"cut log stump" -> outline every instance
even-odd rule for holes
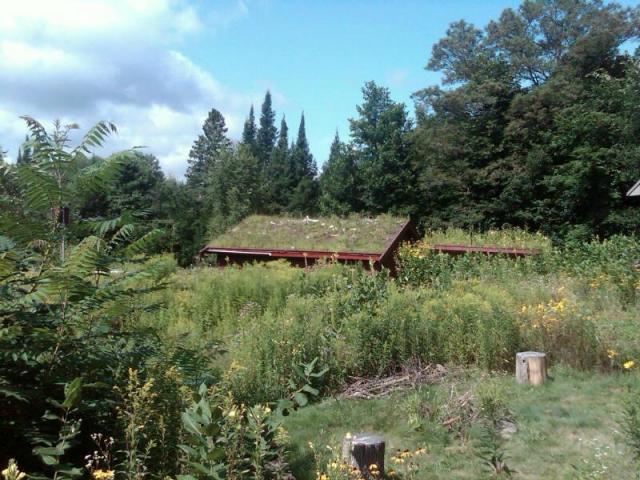
[[[374,434],[359,433],[354,435],[347,434],[343,440],[342,451],[343,460],[348,464],[357,467],[362,474],[366,479],[383,478],[384,474],[385,441],[382,437]]]
[[[529,352],[520,352],[516,354],[516,379],[517,383],[522,384],[540,385],[543,384],[547,377],[546,354],[544,353],[527,351]]]

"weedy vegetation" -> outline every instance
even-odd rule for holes
[[[172,257],[152,254],[158,231],[128,216],[60,224],[58,212],[80,200],[116,171],[125,151],[100,164],[84,166],[86,145],[100,144],[113,127],[100,123],[76,149],[68,147],[68,131],[61,127],[52,134],[29,118],[38,162],[11,169],[12,181],[22,198],[3,209],[0,218],[5,234],[0,237],[0,405],[4,419],[0,431],[7,447],[0,450],[5,480],[20,480],[25,472],[35,478],[74,479],[88,474],[96,480],[160,478],[215,479],[358,478],[338,457],[338,442],[348,431],[373,430],[388,438],[388,478],[476,478],[503,476],[530,478],[632,478],[638,463],[638,391],[640,272],[633,266],[640,256],[640,242],[634,236],[613,236],[605,241],[569,242],[558,248],[542,235],[510,230],[475,235],[475,243],[538,247],[541,254],[516,259],[478,254],[447,256],[431,248],[434,243],[460,241],[460,230],[432,232],[422,241],[399,249],[397,278],[330,262],[302,270],[280,262],[214,269],[205,266],[178,270]],[[437,382],[368,401],[340,397],[353,379],[394,377],[408,365],[437,365],[449,372]],[[515,386],[511,373],[516,351],[536,350],[548,353],[553,378],[539,389]]]
[[[307,218],[279,216],[251,215],[212,240],[210,244],[216,246],[233,247],[271,248],[337,251],[382,252],[387,244],[408,219],[385,214],[375,217],[369,217],[352,214],[346,217],[335,216]]]

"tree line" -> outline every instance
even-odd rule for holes
[[[640,177],[640,52],[628,53],[624,47],[633,46],[640,36],[640,9],[594,0],[531,0],[504,12],[482,29],[463,20],[451,24],[443,38],[433,46],[427,69],[442,73],[442,84],[414,92],[414,116],[405,104],[393,100],[389,89],[369,81],[362,87],[362,100],[349,124],[349,138],[340,139],[337,132],[320,173],[311,154],[302,114],[295,137],[282,116],[278,127],[270,93],[266,93],[258,120],[251,107],[239,142],[230,140],[222,113],[212,108],[190,152],[184,183],[165,178],[154,156],[138,152],[122,171],[120,178],[79,210],[82,216],[137,215],[168,231],[163,248],[175,252],[183,265],[191,262],[199,248],[212,236],[252,213],[305,215],[391,212],[411,216],[423,230],[453,226],[482,230],[512,225],[543,232],[558,240],[579,239],[636,231],[640,222],[640,210],[629,204],[623,193]],[[22,149],[19,161],[29,161],[29,151]]]

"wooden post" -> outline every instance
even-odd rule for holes
[[[343,440],[342,450],[343,460],[348,464],[357,467],[366,479],[382,478],[384,475],[385,440],[380,436],[369,434],[361,433],[353,435],[347,434]],[[373,464],[377,468],[370,468]]]
[[[529,351],[527,352],[520,352],[516,354],[516,379],[517,383],[522,384],[541,385],[545,381],[547,374],[546,357],[546,353],[534,352]]]

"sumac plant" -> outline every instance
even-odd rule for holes
[[[79,205],[102,190],[113,179],[129,152],[119,152],[102,161],[95,161],[90,152],[117,130],[112,124],[101,122],[89,130],[75,147],[71,147],[70,134],[78,126],[56,123],[51,134],[35,119],[24,117],[30,132],[29,148],[32,154],[29,162],[0,165],[1,184],[13,187],[0,192],[0,410],[2,414],[0,437],[5,448],[0,448],[0,466],[15,458],[26,471],[47,471],[40,461],[52,460],[44,452],[41,439],[51,438],[59,428],[46,420],[52,399],[64,397],[64,385],[83,382],[83,399],[75,405],[74,417],[82,419],[83,433],[113,430],[114,386],[126,378],[128,369],[141,363],[158,347],[154,335],[135,329],[130,321],[142,312],[156,309],[158,305],[144,302],[144,294],[164,287],[165,278],[173,267],[173,262],[148,258],[144,251],[160,232],[154,231],[141,232],[129,215],[113,219],[79,219]],[[84,451],[65,451],[65,457],[81,466]]]

